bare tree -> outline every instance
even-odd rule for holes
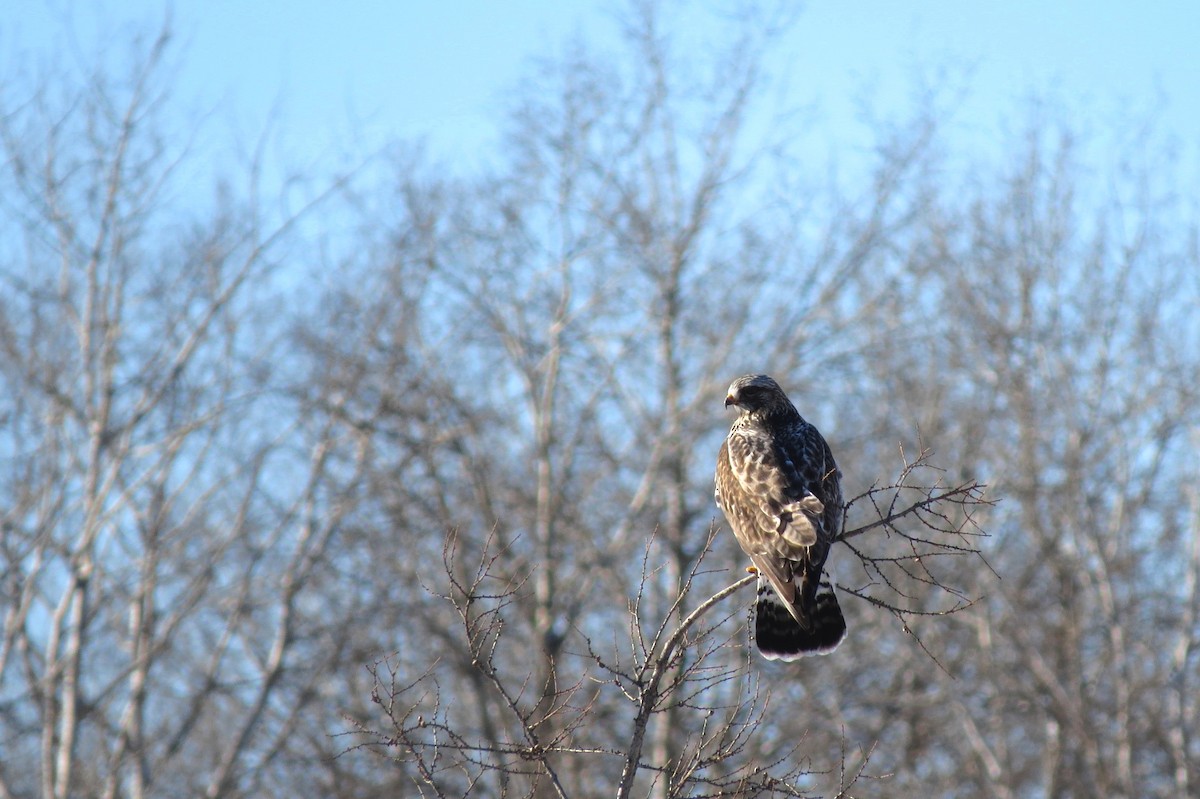
[[[937,93],[905,121],[882,125],[863,185],[831,188],[789,144],[806,119],[786,115],[762,125],[777,19],[762,8],[678,32],[653,2],[629,5],[615,52],[596,53],[583,41],[538,66],[516,96],[492,170],[458,176],[405,149],[294,214],[263,203],[260,160],[209,195],[195,178],[207,168],[168,128],[168,37],[146,39],[125,80],[106,70],[6,82],[0,106],[0,459],[0,588],[5,600],[0,656],[0,796],[310,795],[655,796],[1177,796],[1197,787],[1196,619],[1200,617],[1200,500],[1194,451],[1200,426],[1195,212],[1151,134],[1124,142],[1116,165],[1042,107],[998,166],[950,146]],[[725,426],[719,392],[745,371],[772,371],[832,443],[853,500],[831,561],[852,631],[835,656],[785,665],[754,659],[747,640],[741,554],[716,521],[711,470]]]
[[[843,757],[836,775],[816,773],[799,742],[775,747],[768,757],[756,742],[772,726],[767,717],[772,692],[756,678],[740,626],[726,623],[745,616],[738,606],[721,608],[722,602],[756,579],[744,576],[687,609],[716,532],[715,528],[660,621],[648,625],[641,605],[658,589],[647,546],[639,588],[628,607],[628,641],[615,645],[585,636],[578,650],[563,653],[589,666],[572,685],[559,685],[550,697],[538,690],[536,673],[512,668],[508,648],[523,646],[506,635],[507,620],[529,593],[529,575],[514,576],[496,568],[503,555],[490,537],[465,571],[457,537],[448,537],[443,555],[445,591],[429,589],[458,619],[456,636],[469,654],[470,665],[501,712],[507,734],[499,736],[471,725],[453,708],[450,670],[435,660],[418,672],[403,671],[392,657],[370,664],[373,710],[351,720],[359,740],[349,751],[372,750],[396,760],[422,795],[445,797],[472,794],[578,796],[615,785],[618,798],[655,792],[664,796],[809,796],[818,780],[832,784],[834,795],[846,797],[868,767],[866,756],[849,769]],[[908,557],[883,558],[855,553],[897,596],[903,594],[892,571],[933,589],[946,589],[929,565],[941,555],[977,554],[975,516],[987,504],[977,483],[921,489],[925,496],[903,508],[896,501],[914,487],[909,478],[920,462],[908,465],[896,484],[874,489],[859,500],[890,495],[889,510],[872,524],[843,533],[843,542],[880,530],[892,530],[913,548]],[[665,715],[672,720],[673,747],[676,754],[664,761],[650,736]],[[870,601],[902,617],[915,612],[876,598]],[[627,702],[633,714],[619,712]]]
[[[1196,709],[1177,693],[1195,671],[1195,515],[1187,485],[1196,478],[1185,454],[1197,420],[1196,360],[1181,343],[1197,332],[1186,308],[1195,301],[1195,255],[1166,226],[1195,229],[1166,179],[1172,172],[1119,152],[1115,166],[1088,164],[1072,128],[1042,109],[1033,115],[1006,168],[978,171],[973,186],[930,208],[891,285],[892,302],[880,313],[872,362],[901,418],[912,418],[962,475],[989,474],[1003,502],[989,516],[991,566],[1000,578],[986,600],[922,637],[956,679],[914,681],[886,702],[907,724],[880,717],[879,733],[919,759],[934,751],[953,754],[953,767],[897,774],[897,782],[956,796],[969,778],[973,793],[990,796],[1175,796],[1194,789],[1196,755],[1178,724]]]
[[[539,740],[560,740],[558,701],[590,674],[591,664],[575,657],[584,641],[627,626],[620,604],[638,595],[639,623],[651,629],[683,618],[678,594],[705,550],[713,518],[711,475],[720,432],[719,393],[736,373],[765,366],[760,348],[785,370],[798,369],[793,350],[811,349],[855,320],[819,310],[837,302],[877,245],[910,217],[904,183],[920,170],[923,128],[901,156],[881,158],[879,191],[860,214],[836,214],[824,246],[770,248],[812,221],[753,212],[766,204],[748,191],[761,176],[787,167],[744,145],[743,131],[762,78],[759,61],[774,32],[747,18],[719,70],[702,83],[680,80],[672,66],[681,55],[659,29],[656,7],[637,5],[626,30],[633,68],[615,71],[582,49],[543,68],[512,119],[511,164],[478,182],[433,179],[406,160],[387,222],[363,227],[389,232],[350,267],[330,302],[329,335],[309,345],[345,383],[314,402],[372,438],[379,459],[369,469],[381,517],[389,519],[376,544],[398,584],[426,584],[442,565],[430,531],[454,529],[461,546],[474,553],[491,540],[490,579],[502,574],[528,588],[506,599],[507,634],[522,641],[494,665],[500,675],[530,675],[522,696],[539,695]],[[425,597],[407,597],[383,615],[405,629],[393,667],[399,675],[419,674],[429,664],[415,657],[413,640],[441,641],[444,696],[471,696],[471,723],[497,742],[525,739],[518,721],[478,674],[478,654],[448,634],[462,619]],[[649,718],[648,758],[663,774],[676,765],[705,724],[668,704]],[[556,748],[546,768],[561,774],[592,767]],[[669,685],[693,673],[692,650],[681,648]],[[646,539],[657,567],[642,573]],[[703,590],[719,588],[711,573],[698,574]],[[795,304],[774,300],[800,286]],[[663,778],[655,792],[680,789]],[[624,743],[610,734],[610,751]]]
[[[1055,795],[1170,795],[1195,785],[1194,703],[1187,692],[1195,656],[1195,504],[1184,442],[1195,433],[1196,361],[1168,330],[1192,332],[1195,254],[1154,224],[1155,210],[1180,219],[1174,199],[1133,193],[1089,216],[1067,138],[1051,146],[1038,122],[1018,171],[977,186],[971,203],[940,195],[920,162],[932,128],[919,116],[908,147],[885,143],[879,209],[857,235],[819,247],[818,274],[839,276],[808,310],[812,329],[841,332],[827,366],[874,402],[842,403],[833,442],[857,492],[834,566],[843,589],[864,601],[839,660],[747,673],[742,647],[718,622],[693,638],[684,618],[722,587],[700,563],[709,539],[707,451],[714,452],[721,427],[704,409],[740,356],[736,341],[758,343],[750,322],[761,297],[740,284],[712,304],[710,278],[764,232],[763,220],[750,220],[724,238],[710,216],[692,217],[701,245],[675,246],[648,177],[623,187],[621,158],[572,156],[565,164],[603,163],[618,203],[565,201],[577,243],[559,264],[557,308],[582,310],[534,316],[527,300],[512,305],[478,260],[443,261],[471,308],[483,308],[506,346],[534,357],[532,373],[577,359],[575,371],[557,372],[555,406],[587,411],[540,417],[549,467],[594,455],[588,491],[601,491],[605,505],[576,505],[569,468],[551,492],[566,520],[551,550],[525,550],[531,525],[509,527],[504,517],[475,516],[469,552],[491,552],[482,571],[453,571],[447,589],[425,583],[454,612],[437,615],[439,630],[457,623],[483,650],[457,644],[455,673],[391,661],[399,682],[379,683],[385,714],[364,706],[353,717],[376,745],[404,753],[402,770],[427,791],[567,795],[612,788],[661,795],[749,791],[742,763],[784,766],[779,783],[753,783],[760,790],[817,792],[814,760],[861,776],[866,762],[889,774],[880,792],[955,795],[967,783],[983,795],[1012,796],[1037,789]],[[636,599],[626,655],[596,643],[614,630],[613,616],[573,601],[555,651],[535,673],[513,653],[532,651],[536,626],[514,622],[538,595],[538,570],[553,562],[559,591],[602,586]],[[528,226],[512,237],[486,225],[487,263],[525,264],[541,240]],[[650,320],[594,291],[597,272],[663,300]],[[994,474],[1003,503],[971,513],[978,481]],[[514,179],[520,201],[499,215],[506,224],[527,218],[529,198],[547,196]],[[471,686],[488,723],[454,714],[460,684]],[[798,380],[818,372],[819,347],[793,339],[806,356],[793,366]],[[670,167],[640,153],[629,174],[671,175]],[[977,557],[976,522],[999,534],[986,560]],[[593,85],[586,104],[569,91],[567,108],[599,109],[608,93]],[[548,169],[546,161],[521,161],[523,175],[567,174],[574,189],[584,178]],[[441,254],[474,252],[476,231],[437,249]],[[901,477],[893,487],[871,485],[899,456]],[[750,265],[735,273],[767,291],[780,290]],[[471,404],[450,379],[436,385],[459,409]],[[630,535],[657,528],[647,555],[628,545]],[[611,446],[622,441],[652,441],[651,458]],[[771,701],[748,687],[759,672],[772,680]],[[556,462],[561,441],[593,443]],[[589,561],[597,541],[626,544]],[[821,317],[830,304],[845,312],[845,326]],[[547,140],[587,142],[586,127]],[[785,756],[769,741],[807,742]],[[757,734],[741,739],[737,726],[752,717]],[[524,121],[559,119],[541,107]],[[448,784],[436,761],[466,781]],[[471,459],[473,480],[490,471]],[[577,439],[580,423],[598,425]]]
[[[273,329],[255,310],[296,217],[270,222],[263,210],[225,195],[208,216],[179,213],[177,198],[193,201],[179,173],[188,153],[168,143],[160,126],[170,86],[163,81],[170,34],[146,40],[133,70],[122,80],[98,70],[76,86],[66,74],[47,74],[17,97],[8,86],[1,118],[4,249],[0,269],[0,381],[3,387],[0,582],[6,600],[0,654],[5,762],[0,768],[0,796],[245,795],[270,770],[309,702],[322,659],[336,652],[344,637],[335,618],[322,618],[305,605],[342,518],[329,481],[331,429],[308,429],[270,413],[282,396],[269,358]]]

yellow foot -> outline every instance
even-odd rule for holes
[[[757,575],[759,573],[757,568],[752,565],[746,567],[746,572],[748,573]]]

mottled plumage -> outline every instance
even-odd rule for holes
[[[715,499],[759,575],[755,640],[764,657],[791,661],[805,655],[831,653],[845,636],[845,622],[831,584],[820,578],[830,547],[840,530],[843,508],[839,470],[825,440],[814,426],[804,420],[776,382],[767,375],[747,375],[732,382],[724,404],[736,406],[740,412],[718,454]]]

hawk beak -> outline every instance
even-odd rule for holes
[[[730,407],[732,405],[736,405],[737,403],[735,399],[732,395],[728,395],[725,399],[724,404],[726,408]]]

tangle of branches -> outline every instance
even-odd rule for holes
[[[596,632],[580,629],[571,658],[534,668],[535,653],[506,645],[506,627],[520,616],[528,575],[513,577],[499,566],[505,554],[490,535],[467,569],[459,536],[448,535],[443,552],[443,589],[427,589],[456,622],[421,668],[412,669],[408,652],[367,665],[377,717],[350,719],[356,750],[370,750],[392,759],[424,797],[492,796],[567,797],[600,795],[680,797],[851,796],[853,787],[868,778],[869,751],[854,759],[844,751],[840,765],[823,773],[811,767],[802,739],[768,753],[754,735],[768,715],[771,694],[761,686],[739,627],[728,622],[742,612],[726,600],[756,580],[752,574],[739,578],[689,607],[706,559],[701,556],[658,619],[648,621],[643,605],[654,571],[644,561],[637,594],[628,605],[629,626],[624,641],[605,648]],[[912,462],[905,458],[897,480],[886,486],[874,486],[847,503],[847,517],[869,516],[859,527],[844,527],[838,539],[855,557],[863,582],[838,588],[898,617],[908,632],[909,617],[954,614],[978,601],[953,581],[955,559],[982,556],[977,543],[985,535],[977,517],[990,503],[978,481],[947,485],[924,451]],[[666,757],[649,755],[651,739],[670,740],[656,724],[676,725],[687,732]],[[814,791],[822,780],[833,784],[827,794]]]

